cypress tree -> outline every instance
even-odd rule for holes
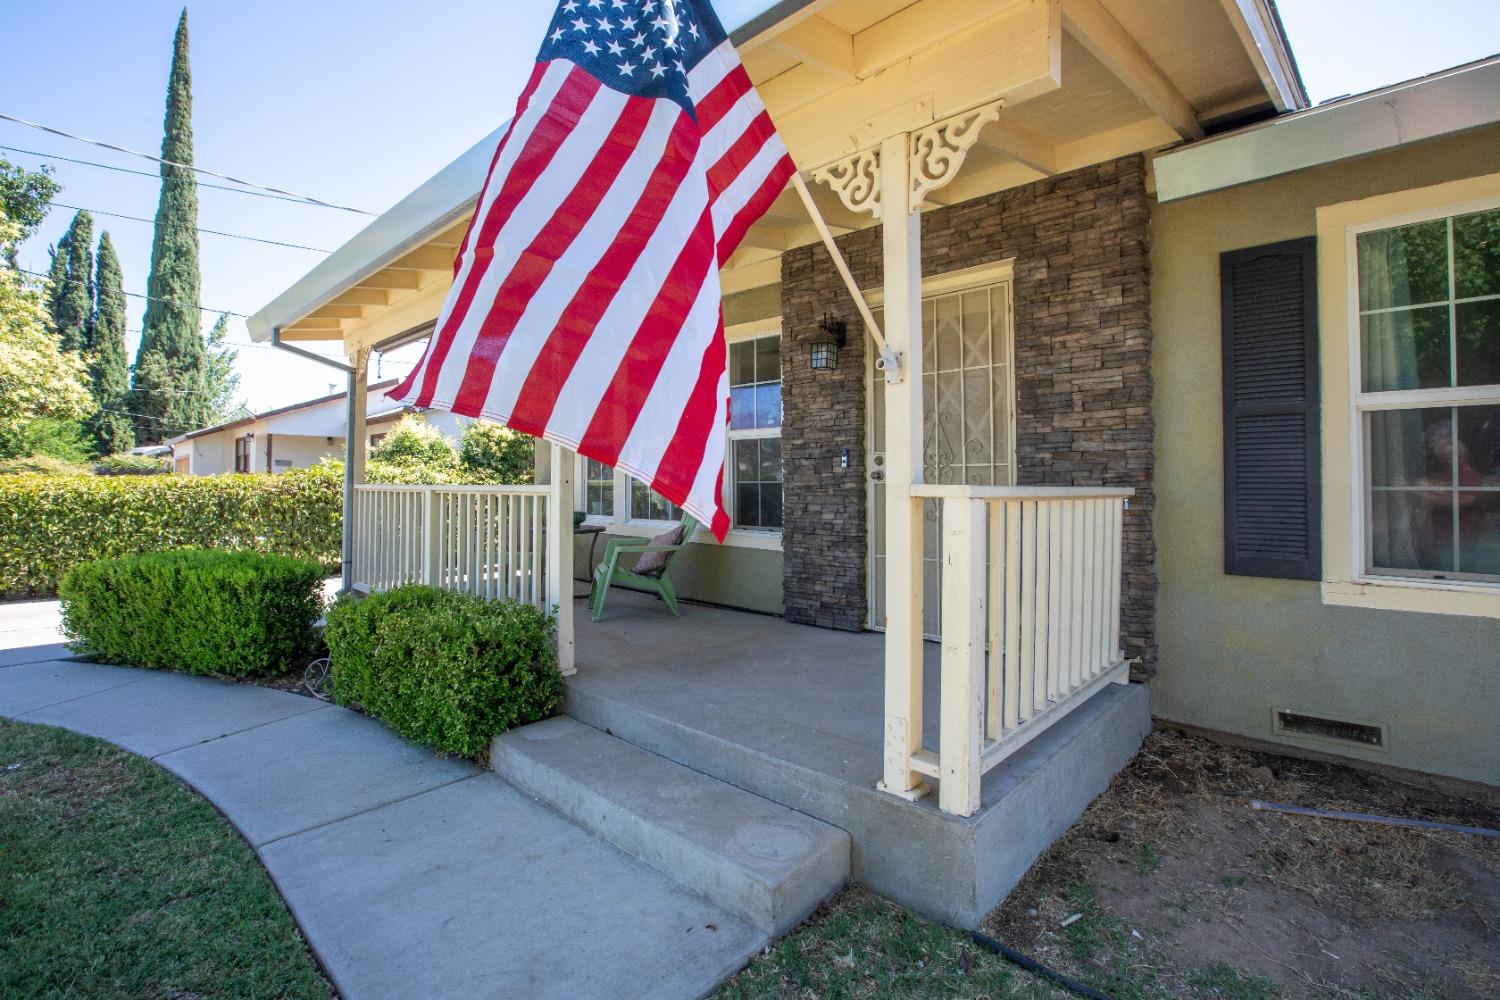
[[[177,28],[167,96],[162,153],[162,186],[156,218],[143,334],[135,366],[135,387],[130,408],[137,416],[137,439],[152,444],[202,424],[206,355],[201,326],[197,186],[190,166],[193,160],[192,106],[187,9],[183,10]]]
[[[78,211],[54,252],[51,273],[50,306],[53,322],[60,348],[66,351],[81,352],[88,347],[88,333],[93,311],[93,221],[88,212]]]
[[[93,394],[100,410],[89,420],[89,428],[99,454],[106,455],[127,451],[134,446],[134,434],[131,419],[123,414],[128,410],[129,376],[125,338],[126,305],[121,266],[107,231],[101,234],[97,262],[97,300],[90,337],[90,374]]]

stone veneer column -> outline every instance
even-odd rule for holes
[[[1134,487],[1138,492],[1125,519],[1123,642],[1149,673],[1155,664],[1154,469],[1149,310],[1149,210],[1143,157],[1132,156],[927,213],[923,228],[924,275],[932,276],[1014,257],[1014,310],[1018,478],[1021,485]],[[785,614],[790,621],[857,630],[866,624],[867,498],[865,476],[865,346],[855,311],[823,247],[793,250],[783,257],[784,458],[786,463]],[[835,372],[809,370],[808,353],[825,310],[850,323],[850,335]],[[861,287],[876,288],[881,280],[879,229],[852,234],[839,241]],[[849,469],[839,468],[841,448],[849,448]]]

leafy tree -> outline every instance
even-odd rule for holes
[[[460,443],[460,466],[465,478],[471,482],[517,485],[531,484],[534,477],[535,439],[494,423],[478,421],[465,428]]]
[[[125,337],[126,306],[121,267],[107,230],[101,234],[97,260],[97,298],[90,339],[89,363],[93,394],[99,408],[89,422],[89,428],[98,454],[107,455],[129,451],[134,445],[133,425],[126,413],[129,409],[129,375]]]
[[[85,423],[79,420],[42,417],[19,425],[0,434],[0,456],[10,459],[57,463],[61,466],[84,469],[94,456],[93,442]]]
[[[54,252],[51,278],[50,305],[54,327],[61,347],[65,351],[81,352],[87,349],[93,310],[93,220],[88,212],[78,211]]]
[[[165,437],[208,423],[206,372],[207,354],[201,325],[197,187],[190,166],[193,160],[192,103],[187,9],[183,10],[177,29],[167,97],[161,169],[162,186],[157,213],[148,288],[149,297],[135,369],[135,388],[131,409],[138,414],[137,438],[146,443],[158,443]]]
[[[30,422],[46,418],[72,422],[86,417],[94,406],[86,385],[86,371],[81,357],[59,350],[41,295],[25,283],[17,271],[0,266],[0,437],[13,439]],[[0,216],[0,246],[19,240],[19,227]]]
[[[39,171],[30,171],[12,164],[0,156],[0,213],[9,218],[17,228],[12,237],[0,246],[0,255],[12,269],[18,266],[17,252],[19,244],[30,237],[45,218],[52,199],[61,188],[52,178],[52,167],[44,165]]]
[[[207,360],[205,374],[205,424],[213,424],[229,420],[238,408],[235,400],[240,384],[240,377],[236,370],[238,351],[228,345],[228,327],[229,317],[227,313],[220,316],[210,331],[207,342]]]
[[[419,416],[407,414],[397,424],[370,453],[371,460],[392,463],[423,464],[450,467],[457,465],[458,457],[453,446],[442,433]]]

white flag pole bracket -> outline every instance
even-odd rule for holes
[[[793,183],[835,265],[879,350],[879,355],[875,363],[876,368],[883,373],[887,383],[898,384],[904,379],[902,354],[891,350],[884,339],[883,334],[863,294],[854,279],[848,265],[800,173],[793,173]]]

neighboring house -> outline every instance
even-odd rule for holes
[[[733,413],[724,483],[735,526],[723,546],[702,532],[671,571],[683,596],[845,633],[883,629],[885,639],[759,625],[740,615],[716,648],[678,649],[670,621],[655,633],[582,625],[568,713],[627,740],[849,830],[855,844],[854,877],[899,900],[962,923],[985,913],[1140,744],[1148,713],[1205,730],[1488,785],[1500,785],[1499,711],[1500,499],[1500,253],[1487,235],[1500,200],[1500,65],[1492,61],[1311,110],[1271,0],[746,0],[726,25],[895,349],[921,378],[886,378],[830,257],[793,193],[779,199],[723,270]],[[443,170],[249,321],[256,339],[341,340],[351,362],[430,336],[499,131]],[[379,587],[413,577],[546,603],[561,590],[517,590],[488,567],[534,559],[532,581],[543,579],[541,513],[529,548],[479,546],[402,575],[421,533],[383,493],[362,490],[354,519],[353,577]],[[620,472],[554,449],[545,509],[561,502],[613,536],[655,536],[680,513]],[[592,549],[581,539],[546,555],[549,582]],[[564,668],[574,657],[571,611],[561,600]]]
[[[312,466],[327,458],[340,458],[344,455],[347,417],[347,392],[340,392],[258,414],[249,413],[225,423],[184,434],[165,442],[170,449],[174,473],[190,475],[217,475],[229,473],[279,473]],[[366,447],[375,447],[408,409],[386,396],[397,383],[393,380],[369,387],[366,404]],[[427,421],[456,443],[469,420],[442,411],[423,415]]]

